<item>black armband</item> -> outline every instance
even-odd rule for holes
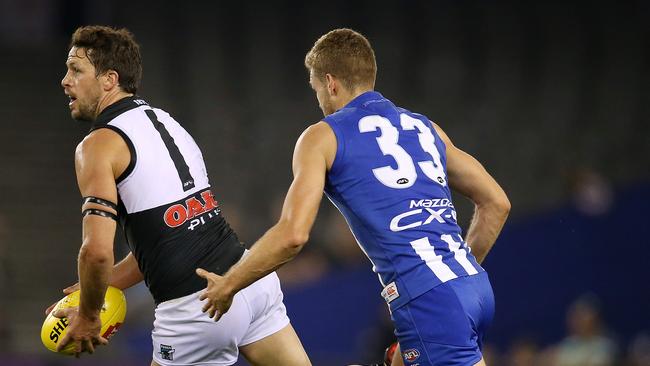
[[[82,213],[82,217],[84,217],[88,215],[96,215],[112,219],[116,221],[118,221],[118,217],[114,214],[108,211],[103,210],[99,209],[90,208],[85,210]]]
[[[110,201],[98,197],[90,196],[86,196],[88,197],[83,197],[83,202],[82,206],[88,203],[93,203],[101,205],[112,209],[116,211],[117,213],[118,209],[118,208],[116,204]]]

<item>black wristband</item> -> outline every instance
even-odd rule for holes
[[[83,198],[83,204],[92,203],[94,203],[108,207],[118,212],[118,208],[116,204],[110,201],[97,197],[92,196],[88,196]]]
[[[88,215],[96,215],[112,219],[116,221],[118,221],[118,217],[114,214],[110,212],[104,210],[98,209],[91,208],[84,210],[82,213],[82,217],[84,217]]]

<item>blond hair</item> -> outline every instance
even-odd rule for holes
[[[374,52],[368,40],[361,34],[351,29],[343,28],[333,30],[320,37],[305,57],[305,66],[319,79],[323,80],[326,74],[331,74],[341,81],[344,86],[350,90],[354,90],[358,88],[374,88],[377,68]]]

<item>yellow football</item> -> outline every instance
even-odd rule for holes
[[[67,318],[57,318],[52,315],[56,310],[71,307],[78,307],[80,298],[80,291],[78,290],[66,296],[57,303],[54,309],[46,318],[43,324],[41,332],[41,339],[46,348],[52,351],[56,352],[57,343],[62,340],[65,335],[69,322]],[[103,306],[100,313],[100,317],[102,325],[100,334],[107,339],[111,337],[123,323],[126,313],[126,300],[122,291],[114,287],[109,286],[106,292]],[[74,349],[71,343],[58,353],[71,355],[74,354]]]

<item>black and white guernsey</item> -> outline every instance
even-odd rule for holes
[[[218,274],[223,274],[241,258],[245,249],[222,216],[219,206],[211,191],[204,160],[199,148],[187,131],[165,111],[151,107],[139,97],[127,97],[109,106],[98,116],[91,130],[106,128],[113,130],[123,138],[130,150],[131,160],[127,169],[116,181],[118,192],[118,215],[130,248],[136,259],[149,289],[157,303],[184,296],[206,288],[205,280],[195,275],[195,269],[199,267]]]

